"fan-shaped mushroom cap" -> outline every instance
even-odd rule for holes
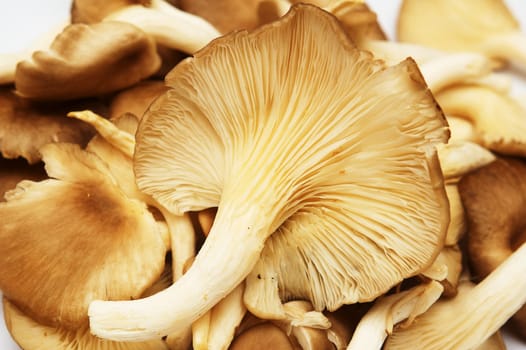
[[[56,37],[48,51],[36,51],[30,59],[20,62],[17,66],[15,77],[15,85],[18,93],[25,97],[46,100],[65,100],[100,95],[119,90],[134,84],[156,72],[160,66],[160,59],[157,53],[155,43],[151,38],[138,28],[130,24],[119,22],[105,22],[88,25],[84,24],[73,24],[65,28],[63,32]]]
[[[160,274],[164,265],[165,247],[153,217],[144,204],[126,197],[116,185],[105,164],[97,157],[71,144],[49,144],[41,149],[47,172],[52,179],[39,182],[22,182],[17,188],[6,195],[7,203],[0,203],[0,216],[9,219],[0,221],[0,288],[4,294],[28,315],[44,325],[61,326],[73,329],[86,322],[88,305],[92,299],[107,299],[138,298],[142,293]]]
[[[264,324],[257,325],[248,329],[235,338],[229,349],[232,350],[246,350],[244,349],[263,350],[271,349],[282,350],[294,350],[293,346],[285,332],[277,326],[270,323],[262,323]]]
[[[468,257],[475,276],[479,279],[486,277],[504,261],[522,244],[526,242],[526,232],[524,228],[526,224],[526,164],[523,160],[500,158],[490,164],[464,176],[459,183],[459,189],[466,212],[469,228],[467,239]],[[526,340],[526,307],[523,307],[516,318],[516,328]]]
[[[8,159],[22,157],[30,163],[36,163],[42,159],[38,149],[49,142],[66,142],[75,143],[84,146],[94,134],[94,130],[90,126],[75,120],[68,120],[65,116],[69,109],[85,106],[91,103],[70,103],[62,105],[46,104],[39,104],[23,98],[17,95],[10,88],[0,88],[0,152],[3,157]],[[92,104],[91,108],[97,109],[96,104]]]
[[[435,96],[445,113],[465,118],[473,124],[475,130],[477,142],[488,149],[508,155],[526,156],[526,124],[525,120],[526,110],[515,100],[511,96],[485,86],[465,85],[457,85],[441,91]]]
[[[408,60],[395,67],[386,68],[369,54],[354,47],[333,16],[313,6],[297,5],[280,21],[263,27],[251,33],[239,32],[220,38],[173,69],[166,80],[170,90],[154,102],[138,127],[135,166],[139,187],[175,214],[218,206],[218,212],[210,233],[190,269],[170,288],[152,297],[136,302],[93,302],[89,310],[92,332],[103,337],[138,340],[161,335],[188,325],[208,310],[246,278],[258,261],[264,247],[262,263],[277,272],[282,293],[312,301],[316,309],[335,309],[345,303],[372,300],[406,277],[416,274],[432,262],[442,245],[447,227],[449,211],[435,145],[447,141],[448,132],[444,118],[412,60]]]
[[[514,61],[526,68],[526,51],[525,36],[520,33],[519,24],[503,0],[404,0],[401,6],[398,22],[397,33],[399,41],[416,43],[446,50],[459,51],[476,51],[481,52],[493,58]]]

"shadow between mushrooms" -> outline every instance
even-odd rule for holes
[[[135,156],[135,170],[139,187],[175,214],[218,206],[218,212],[210,233],[190,269],[169,288],[149,298],[136,301],[94,302],[89,307],[90,324],[93,334],[109,339],[138,340],[158,337],[191,324],[231,291],[255,268],[265,271],[259,281],[267,281],[273,288],[258,285],[252,287],[263,300],[267,295],[278,304],[277,290],[283,298],[301,297],[312,302],[316,310],[335,309],[344,304],[374,299],[405,278],[416,274],[432,262],[442,246],[448,223],[448,205],[435,147],[449,137],[445,120],[412,59],[387,69],[369,54],[354,47],[333,16],[311,5],[297,5],[279,21],[262,27],[251,33],[239,32],[220,38],[174,68],[165,80],[171,89],[154,102],[139,125]]]

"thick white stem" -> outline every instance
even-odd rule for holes
[[[131,301],[93,301],[88,310],[91,332],[100,337],[115,340],[137,341],[161,337],[186,327],[203,315],[241,283],[252,269],[257,261],[263,248],[265,240],[271,233],[267,217],[259,212],[245,207],[242,211],[222,214],[221,207],[210,233],[189,270],[170,287],[148,298]]]
[[[135,25],[153,37],[159,44],[191,54],[197,51],[221,34],[209,23],[200,17],[178,10],[174,8],[173,11],[162,11],[138,5],[132,5],[115,12],[104,19],[127,22]]]

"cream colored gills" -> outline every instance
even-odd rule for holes
[[[258,261],[267,239],[284,221],[298,213],[307,213],[309,220],[327,223],[322,228],[309,225],[304,234],[311,249],[323,237],[330,237],[331,244],[351,238],[346,244],[367,248],[374,247],[375,254],[363,254],[364,262],[359,261],[361,252],[350,249],[331,256],[332,245],[317,245],[321,252],[313,255],[317,261],[313,266],[295,265],[313,277],[301,285],[283,278],[289,292],[308,295],[317,309],[329,304],[332,308],[347,302],[373,299],[407,276],[417,273],[433,261],[443,243],[449,218],[447,200],[435,146],[449,138],[445,120],[412,60],[407,60],[395,67],[386,68],[369,54],[355,49],[334,17],[313,6],[297,5],[281,20],[250,33],[239,32],[220,38],[174,68],[165,79],[170,89],[152,105],[139,126],[135,158],[135,170],[139,187],[175,214],[218,206],[217,218],[191,269],[169,288],[149,298],[134,301],[92,302],[89,311],[91,331],[98,336],[118,340],[139,340],[159,337],[187,327],[209,310],[244,280]],[[341,267],[350,261],[356,267],[348,279]],[[279,250],[287,256],[292,247],[285,243]],[[295,217],[295,227],[301,229],[301,217]],[[381,267],[370,262],[379,259],[386,263]],[[340,231],[357,233],[342,238]],[[363,279],[377,282],[361,285]]]

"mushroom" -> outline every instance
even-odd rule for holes
[[[138,340],[161,336],[189,325],[209,310],[250,274],[257,280],[256,266],[275,270],[282,296],[295,296],[312,302],[316,310],[333,310],[344,304],[374,299],[408,276],[417,274],[432,262],[440,250],[446,233],[449,211],[435,145],[445,142],[448,136],[445,120],[412,60],[388,68],[352,45],[334,17],[314,6],[298,4],[278,22],[263,26],[251,33],[239,32],[219,38],[174,68],[165,80],[171,89],[153,103],[139,125],[134,163],[139,188],[175,214],[218,206],[218,212],[210,233],[189,270],[169,288],[151,297],[136,301],[95,301],[89,306],[91,332],[104,338]],[[252,285],[253,294],[263,291]]]
[[[526,303],[526,244],[523,244],[496,269],[478,284],[474,286],[469,283],[464,283],[459,286],[457,297],[439,300],[409,326],[405,327],[396,327],[393,333],[388,337],[384,346],[384,350],[407,349],[424,349],[428,350],[454,348],[461,349],[472,349],[480,345],[488,338],[498,331],[511,316]]]
[[[16,188],[5,195],[7,202],[0,204],[0,216],[9,220],[0,221],[0,288],[5,296],[26,314],[43,325],[77,329],[88,321],[87,308],[92,299],[104,299],[139,298],[142,293],[160,274],[164,265],[165,247],[154,218],[143,203],[126,197],[99,157],[81,149],[77,144],[47,144],[41,150],[47,173],[52,178],[40,182],[22,181]]]
[[[494,161],[496,157],[494,154],[483,147],[475,143],[467,141],[458,141],[438,146],[438,153],[441,165],[441,168],[445,178],[448,183],[457,183],[460,178],[465,174],[476,169],[484,166]]]
[[[75,120],[68,120],[65,116],[70,108],[90,107],[101,112],[104,108],[101,103],[91,101],[81,102],[77,101],[60,105],[37,103],[18,96],[11,88],[0,88],[0,154],[5,158],[11,159],[22,157],[32,164],[39,162],[42,159],[38,149],[49,142],[64,142],[75,143],[84,146],[95,133],[90,126]]]
[[[484,86],[466,85],[456,85],[435,94],[436,99],[446,114],[464,118],[471,122],[475,130],[477,142],[490,150],[507,155],[526,156],[526,123],[525,118],[526,110],[509,95]]]
[[[400,8],[397,31],[399,41],[415,43],[450,51],[463,51],[468,50],[482,53],[497,60],[511,61],[526,70],[526,37],[520,31],[519,24],[503,0],[469,0],[465,1],[447,0],[404,0]]]
[[[261,350],[273,349],[278,350],[295,350],[286,333],[277,326],[270,323],[263,323],[250,328],[242,333],[237,337],[236,337],[228,350],[246,350],[244,349]]]
[[[524,229],[526,222],[524,211],[526,204],[526,164],[522,159],[500,158],[490,164],[464,176],[459,183],[459,191],[465,208],[469,229],[467,240],[468,258],[475,278],[481,279],[487,276],[502,263],[522,244],[526,243],[526,234]],[[526,340],[526,307],[523,307],[512,320],[514,327],[522,337]]]
[[[178,7],[184,11],[203,18],[213,25],[218,31],[224,34],[235,30],[246,29],[253,29],[262,24],[262,18],[260,18],[260,5],[263,0],[217,0],[213,1],[201,0],[179,0]],[[275,16],[269,17],[265,17],[264,21],[274,20],[278,18],[279,14],[277,10],[273,10]],[[269,15],[270,10],[264,12]]]
[[[446,187],[446,191],[448,198],[450,209],[450,222],[448,226],[448,230],[446,236],[445,243],[444,241],[445,246],[456,246],[467,231],[467,225],[465,215],[465,213],[458,189],[458,184],[447,184]]]
[[[43,165],[39,163],[31,165],[27,163],[24,159],[18,159],[10,160],[0,157],[0,202],[4,201],[4,195],[7,191],[15,188],[17,184],[23,180],[39,181],[47,178]]]
[[[110,1],[104,0],[95,1],[91,0],[74,0],[72,7],[72,22],[93,23],[103,21],[117,21],[130,23],[140,28],[154,38],[156,42],[164,46],[192,54],[220,35],[216,28],[202,18],[180,10],[163,0],[136,1],[132,0],[114,0]]]
[[[462,271],[462,253],[458,245],[448,246],[443,248],[433,263],[429,268],[422,272],[422,276],[440,282],[443,286],[443,291],[442,295],[446,297],[451,297],[457,295],[457,289],[460,279]]]
[[[70,330],[63,328],[55,328],[42,325],[36,322],[26,315],[12,303],[4,297],[3,302],[4,317],[6,322],[6,327],[17,344],[24,350],[51,349],[55,350],[78,349],[108,349],[131,350],[168,350],[167,346],[161,339],[142,342],[114,342],[98,338],[90,334],[89,329],[86,325],[75,330]]]
[[[106,22],[88,25],[84,24],[73,24],[65,28],[55,39],[48,50],[35,52],[30,59],[24,60],[17,65],[15,76],[15,85],[18,94],[28,98],[44,100],[66,100],[101,95],[116,91],[132,85],[148,77],[157,71],[160,66],[160,59],[157,53],[154,41],[138,28],[130,24],[119,22]]]
[[[137,84],[116,94],[111,100],[109,108],[109,119],[114,119],[124,114],[129,113],[135,115],[140,120],[147,109],[154,99],[167,90],[166,87],[162,81],[148,80],[149,81],[144,81]]]
[[[427,311],[430,306],[441,296],[443,289],[442,285],[432,280],[431,282],[414,287],[410,290],[399,292],[389,295],[383,296],[377,299],[372,307],[362,318],[357,327],[346,350],[360,350],[364,349],[375,350],[381,350],[384,342],[388,335],[392,333],[394,328],[397,324],[404,323],[404,325],[411,324],[416,317]]]

